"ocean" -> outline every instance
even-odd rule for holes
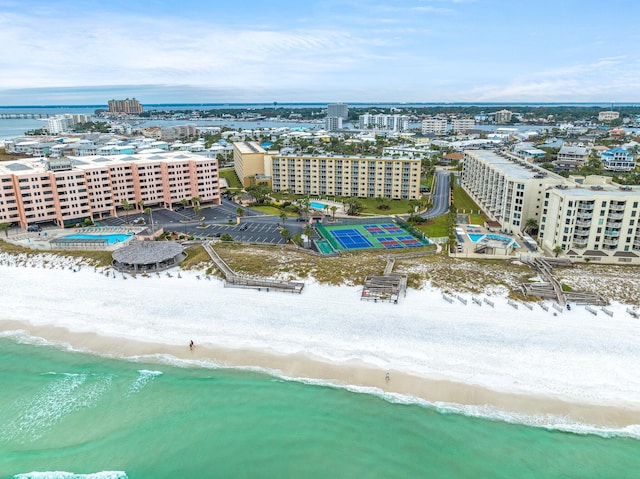
[[[632,438],[574,434],[440,412],[436,408],[415,404],[393,403],[375,395],[352,392],[341,388],[301,383],[246,370],[205,368],[164,361],[144,362],[113,359],[60,349],[44,344],[27,344],[18,337],[0,337],[0,406],[0,477],[39,478],[96,477],[137,478],[193,477],[304,478],[348,477],[399,478],[428,477],[446,478],[635,477],[640,466],[640,442]]]

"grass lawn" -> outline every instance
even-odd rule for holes
[[[470,215],[471,224],[483,225],[487,218],[482,213],[476,214],[480,209],[478,206],[464,190],[461,186],[456,184],[454,187],[454,205],[460,213],[464,212],[469,213],[469,211],[473,211],[474,213]]]
[[[264,213],[269,215],[273,215],[278,216],[281,214],[281,210],[273,206],[270,206],[266,205],[264,206],[251,206],[250,209]]]
[[[375,215],[383,215],[408,214],[409,210],[409,200],[397,200],[393,199],[389,200],[390,209],[384,210],[377,209],[377,202],[375,198],[355,198],[363,207],[360,212],[360,216]],[[275,193],[270,196],[280,201],[293,201],[308,197],[305,195],[288,194],[284,196],[280,193]],[[324,198],[329,201],[346,202],[352,198],[344,197],[337,197],[329,196]],[[331,214],[330,209],[326,214]]]
[[[426,236],[435,238],[448,236],[448,214],[446,214],[441,216],[427,221],[427,222],[420,225],[414,225],[419,231],[423,232]]]
[[[234,169],[232,168],[226,168],[224,169],[220,169],[219,174],[220,178],[225,178],[230,188],[235,189],[242,189],[242,185]]]

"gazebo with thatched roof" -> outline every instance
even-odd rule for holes
[[[114,268],[120,271],[131,272],[150,272],[161,271],[173,267],[177,265],[186,258],[183,246],[176,242],[154,241],[138,241],[114,251],[112,254]]]

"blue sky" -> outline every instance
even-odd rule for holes
[[[109,98],[137,97],[142,103],[201,102],[318,102],[329,101],[374,102],[579,102],[640,101],[640,27],[640,4],[632,0],[503,0],[354,0],[170,1],[58,1],[0,1],[0,105],[105,103]]]

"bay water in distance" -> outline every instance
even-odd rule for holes
[[[0,477],[106,477],[131,478],[191,477],[310,478],[343,477],[402,478],[425,477],[452,478],[466,477],[483,478],[636,477],[640,466],[640,441],[630,438],[567,433],[441,412],[425,405],[392,403],[374,394],[358,393],[339,388],[289,381],[252,371],[199,367],[161,362],[139,362],[107,358],[40,345],[26,344],[15,337],[0,337]]]

